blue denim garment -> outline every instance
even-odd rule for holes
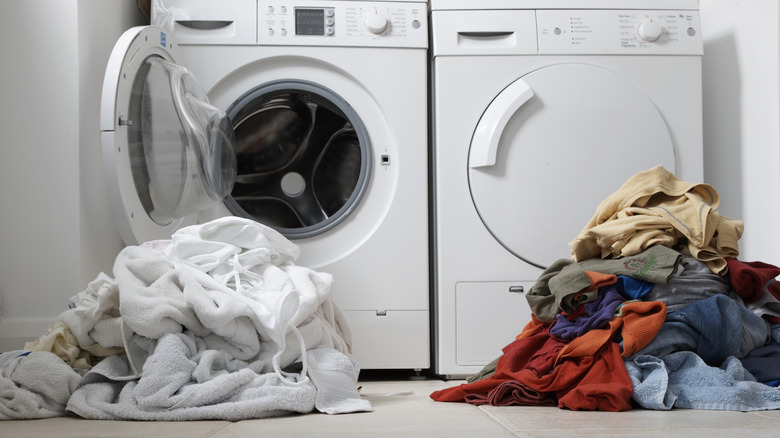
[[[662,328],[651,343],[635,355],[649,355],[661,358],[669,354],[681,351],[693,351],[709,365],[718,366],[730,356],[743,357],[756,348],[766,345],[770,338],[770,330],[768,322],[727,296],[718,294],[695,302],[678,311],[668,313]]]

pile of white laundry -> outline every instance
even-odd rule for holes
[[[347,357],[351,347],[351,334],[342,313],[331,299],[333,276],[295,265],[300,249],[276,231],[251,220],[229,217],[179,230],[170,239],[125,248],[116,259],[113,278],[101,273],[84,291],[71,298],[71,308],[63,312],[47,334],[19,351],[0,353],[0,419],[43,418],[71,413],[89,419],[183,420],[236,420],[315,411],[334,413],[372,411],[372,406],[357,393],[358,364]]]

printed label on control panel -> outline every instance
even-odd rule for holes
[[[698,13],[693,11],[604,11],[586,10],[582,11],[540,10],[537,14],[540,53],[545,54],[687,54],[700,55],[703,51],[702,46]]]

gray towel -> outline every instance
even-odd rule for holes
[[[11,351],[0,354],[0,420],[48,418],[64,415],[66,404],[71,394],[81,380],[81,376],[55,354],[48,352],[37,352]]]
[[[165,334],[158,342],[156,349],[145,363],[143,374],[138,381],[112,380],[112,376],[122,376],[132,371],[124,356],[113,356],[101,362],[84,378],[84,384],[75,391],[68,402],[67,410],[82,417],[94,419],[124,419],[169,421],[206,419],[235,421],[294,413],[308,413],[314,409],[316,389],[309,379],[295,386],[284,382],[274,373],[257,374],[251,365],[241,361],[226,361],[220,352],[205,349],[205,344],[191,333]]]

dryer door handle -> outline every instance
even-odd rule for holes
[[[472,139],[469,166],[474,168],[494,165],[496,161],[497,149],[501,135],[510,119],[518,109],[534,95],[533,91],[523,79],[518,79],[502,91],[492,102],[482,116],[476,128]]]

